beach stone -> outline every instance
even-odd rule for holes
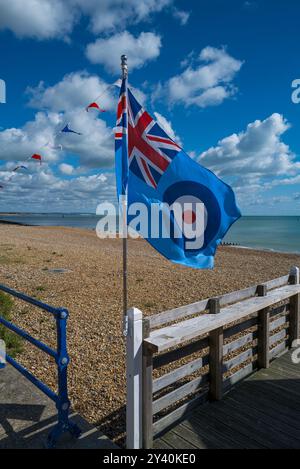
[[[58,274],[71,273],[72,271],[72,270],[60,268],[56,268],[54,269],[48,269],[48,272],[51,273]]]

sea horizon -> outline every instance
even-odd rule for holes
[[[236,245],[241,247],[278,252],[300,254],[300,215],[245,215],[232,226],[223,240],[224,243]],[[47,213],[33,212],[0,212],[0,220],[20,224],[38,226],[58,226],[95,230],[97,223],[101,217],[93,213],[75,212],[71,213],[63,212],[51,212]]]

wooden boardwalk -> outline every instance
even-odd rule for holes
[[[224,397],[222,401],[204,404],[196,409],[180,423],[159,438],[155,440],[154,448],[175,449],[255,449],[259,448],[278,449],[295,448],[300,449],[300,364],[296,365],[292,363],[291,351],[273,361],[269,369],[263,369],[255,373],[238,385]]]

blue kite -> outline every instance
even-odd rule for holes
[[[68,123],[61,131],[61,132],[68,133],[73,133],[78,135],[82,135],[82,134],[71,129],[70,128]]]

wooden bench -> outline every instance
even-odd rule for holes
[[[129,311],[129,335],[127,342],[127,448],[151,448],[155,437],[180,420],[192,409],[209,399],[218,400],[238,382],[259,368],[268,368],[271,361],[286,351],[299,336],[300,298],[299,268],[292,268],[289,275],[249,288],[160,313],[144,320],[141,312],[135,308]],[[154,378],[153,370],[158,376]]]

